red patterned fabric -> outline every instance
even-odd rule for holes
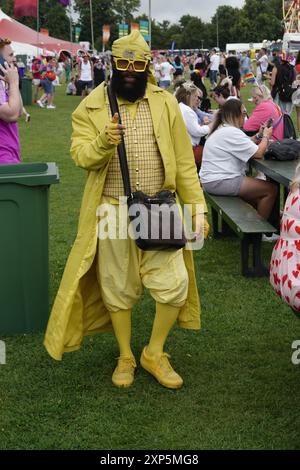
[[[282,300],[295,310],[300,312],[300,191],[298,188],[296,191],[290,192],[286,202],[281,222],[280,237],[273,250],[270,267],[270,282],[276,293],[280,296]]]
[[[17,19],[18,18],[26,16],[30,16],[37,17],[37,0],[15,0],[14,3],[14,15]]]

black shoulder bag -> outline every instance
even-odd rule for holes
[[[118,153],[122,175],[124,190],[127,200],[129,218],[131,222],[131,235],[135,240],[138,247],[144,251],[157,250],[174,250],[183,248],[187,241],[184,234],[184,228],[178,206],[176,200],[175,193],[168,190],[163,190],[152,196],[147,195],[141,191],[132,192],[131,187],[124,138],[122,135],[121,142],[118,146]],[[120,114],[116,97],[109,85],[107,89],[112,116],[117,112],[119,115],[119,123],[121,123]]]
[[[269,159],[282,161],[295,160],[300,157],[300,142],[292,139],[285,139],[279,140],[274,142],[270,144],[265,154],[265,159]]]

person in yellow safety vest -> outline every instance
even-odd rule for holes
[[[182,204],[191,204],[193,208],[193,223],[201,215],[202,225],[199,229],[207,236],[209,227],[206,218],[207,210],[202,190],[197,176],[191,144],[175,96],[152,84],[154,78],[149,69],[151,57],[149,46],[138,31],[115,41],[112,48],[112,62],[113,72],[111,86],[117,97],[122,122],[120,126],[117,114],[111,117],[106,84],[101,84],[80,104],[73,114],[73,129],[71,154],[77,166],[87,170],[88,175],[83,198],[77,238],[71,251],[49,321],[44,342],[46,349],[54,359],[61,360],[64,352],[79,349],[84,335],[113,329],[121,353],[111,380],[116,387],[127,387],[133,384],[136,362],[131,346],[131,310],[141,296],[144,287],[148,288],[156,303],[156,310],[151,337],[141,356],[141,366],[155,377],[163,386],[174,389],[181,387],[183,380],[170,364],[168,354],[164,352],[164,344],[175,322],[184,328],[200,330],[200,305],[195,277],[192,251],[182,249],[174,251],[141,251],[132,239],[111,238],[99,239],[97,209],[100,203],[112,205],[118,213],[121,209],[119,198],[125,197],[117,150],[122,135],[124,135],[131,182],[134,189],[153,195],[164,188],[177,193]],[[118,219],[108,222],[118,225]]]

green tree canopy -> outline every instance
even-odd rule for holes
[[[93,23],[95,43],[99,50],[101,44],[102,30],[102,26],[107,24],[111,26],[111,34],[110,43],[118,38],[118,24],[124,20],[125,23],[130,24],[134,19],[134,14],[140,5],[140,0],[92,0],[93,14]],[[76,4],[75,7],[80,16],[79,22],[81,27],[80,41],[91,41],[91,27],[90,8],[89,1],[83,0],[76,0]]]
[[[69,19],[67,15],[65,7],[56,0],[42,0],[39,3],[40,16],[39,14],[39,28],[47,28],[50,35],[62,39],[70,40],[70,32]],[[13,0],[0,0],[0,8],[8,15],[13,17]],[[16,20],[31,28],[36,30],[37,26],[37,19],[33,17],[23,17]]]

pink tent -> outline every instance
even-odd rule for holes
[[[30,44],[37,47],[58,53],[61,50],[65,50],[69,51],[74,56],[81,48],[79,44],[70,42],[63,40],[58,39],[39,33],[28,27],[12,19],[9,20],[5,18],[0,20],[0,33],[1,37],[5,37],[10,39],[10,40],[22,43]]]

